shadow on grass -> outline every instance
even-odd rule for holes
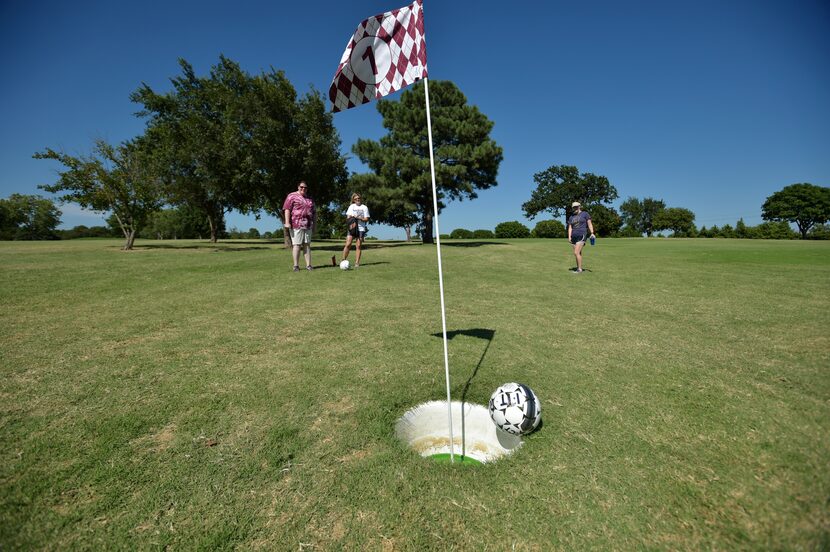
[[[484,340],[487,342],[480,358],[478,362],[464,386],[462,392],[461,402],[465,404],[467,394],[472,383],[480,368],[495,335],[495,330],[478,328],[472,329],[447,331],[447,339],[451,340],[460,335],[472,337]],[[432,335],[439,338],[444,336],[440,332]]]
[[[490,245],[504,246],[508,246],[512,244],[501,242],[479,241],[460,241],[458,242],[448,242],[446,243],[442,242],[442,246],[453,247],[478,247]]]
[[[156,249],[179,250],[211,250],[217,252],[241,252],[257,250],[269,250],[273,248],[262,245],[253,245],[249,242],[221,242],[216,244],[207,242],[203,244],[193,244],[181,245],[172,243],[156,244],[143,244],[135,246],[135,250],[151,250]],[[243,244],[248,247],[223,247],[227,245],[236,245]]]
[[[323,269],[332,269],[336,268],[339,269],[339,265],[325,264],[321,265],[313,265],[314,270]],[[362,268],[368,266],[376,265],[389,264],[388,262],[384,261],[380,262],[361,263],[360,267],[357,269],[355,269],[359,271],[361,267]],[[353,267],[349,270],[355,270]]]
[[[401,241],[383,242],[367,241],[362,245],[362,250],[381,249],[385,248],[417,246],[423,245],[419,242],[411,242]],[[345,240],[342,240],[330,245],[321,245],[312,243],[311,248],[314,251],[325,251],[342,252],[345,245]],[[352,251],[355,251],[355,246],[353,244]]]
[[[461,424],[462,438],[461,436],[462,450],[462,457],[466,456],[466,420],[464,414],[464,408],[468,391],[483,362],[495,334],[495,330],[479,328],[472,329],[447,331],[447,339],[451,340],[460,335],[472,337],[484,340],[487,342],[479,360],[465,384],[462,391],[461,402],[461,409],[462,415]],[[443,333],[431,334],[442,339]]]

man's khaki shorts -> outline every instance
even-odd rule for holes
[[[311,233],[309,229],[291,228],[291,234],[292,244],[295,246],[306,244],[310,244],[311,238]]]

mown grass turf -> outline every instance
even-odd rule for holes
[[[571,274],[573,260],[565,240],[447,241],[443,248],[453,398],[484,404],[494,388],[510,380],[528,383],[542,399],[544,425],[509,459],[479,467],[452,466],[420,458],[393,438],[394,421],[413,405],[445,396],[435,247],[396,242],[372,244],[359,270],[344,272],[326,265],[341,243],[315,243],[316,272],[291,273],[289,252],[270,242],[139,242],[137,252],[119,252],[120,242],[100,240],[41,243],[0,243],[0,441],[0,549],[86,549],[165,548],[457,550],[824,549],[830,546],[830,243],[640,239],[602,241],[586,250],[586,274]]]

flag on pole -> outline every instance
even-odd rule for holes
[[[333,112],[345,110],[385,96],[427,77],[427,67],[422,0],[415,0],[411,5],[368,18],[360,23],[348,44],[333,79],[329,92]]]

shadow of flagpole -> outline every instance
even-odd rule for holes
[[[466,428],[464,412],[464,407],[466,403],[466,397],[470,387],[480,368],[494,338],[495,330],[478,328],[463,330],[454,330],[446,333],[447,340],[451,340],[457,336],[462,335],[485,340],[487,342],[479,360],[465,384],[462,391],[461,400],[462,452],[462,457],[466,456]],[[443,333],[432,334],[434,337],[443,338]]]

